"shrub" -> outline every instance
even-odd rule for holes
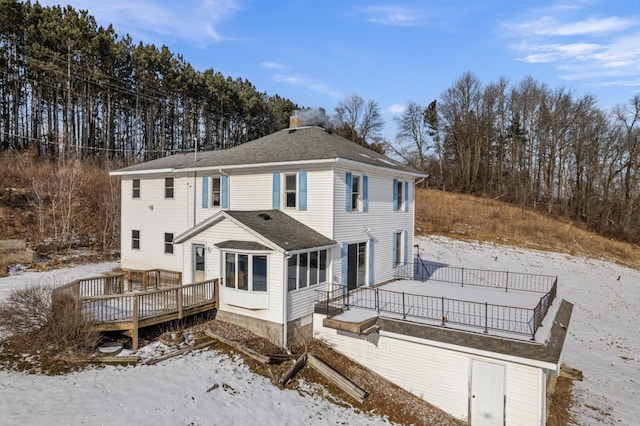
[[[100,340],[100,334],[93,329],[90,323],[83,319],[77,300],[72,294],[64,291],[55,291],[51,285],[40,285],[13,291],[4,302],[0,303],[0,326],[10,334],[5,346],[9,345],[13,347],[11,352],[16,353],[22,352],[32,356],[41,363],[55,362],[66,357],[84,357],[94,350]]]

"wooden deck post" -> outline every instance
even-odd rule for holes
[[[182,319],[183,318],[182,305],[182,293],[181,288],[179,288],[175,290],[176,292],[176,300],[178,312],[178,319]]]
[[[138,347],[138,306],[137,299],[138,299],[137,295],[133,295],[131,301],[132,299],[132,321],[133,325],[131,333],[132,341],[132,349],[137,351]]]

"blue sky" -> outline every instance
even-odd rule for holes
[[[393,118],[400,114],[407,102],[412,101],[425,106],[453,84],[464,72],[471,71],[485,84],[495,82],[503,75],[514,85],[528,75],[552,88],[565,88],[579,95],[594,94],[607,112],[613,105],[625,103],[640,90],[640,4],[637,0],[475,1],[380,1],[226,0],[72,0],[67,3],[78,9],[88,10],[102,27],[112,23],[119,36],[128,32],[136,42],[168,46],[173,53],[180,54],[198,70],[211,68],[233,78],[247,78],[260,91],[283,96],[304,107],[322,107],[331,113],[339,101],[352,94],[377,101],[386,123],[384,135],[391,140],[397,131]],[[40,0],[41,5],[61,4],[57,1]]]

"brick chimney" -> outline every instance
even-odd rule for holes
[[[299,117],[298,117],[294,115],[290,117],[290,124],[289,128],[297,128],[299,125]]]

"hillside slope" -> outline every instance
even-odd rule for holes
[[[468,195],[418,188],[416,192],[416,236],[440,235],[462,240],[492,242],[505,245],[578,255],[611,261],[640,270],[640,247],[601,236],[582,228],[577,224],[570,221],[550,217],[537,212],[522,209],[514,205],[495,200]]]

